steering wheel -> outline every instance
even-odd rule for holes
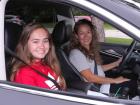
[[[134,40],[128,48],[127,47],[126,54],[124,54],[122,61],[119,66],[118,69],[119,71],[123,71],[120,69],[123,69],[124,66],[132,53],[137,43],[138,42]]]

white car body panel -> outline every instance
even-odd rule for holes
[[[4,46],[4,19],[5,7],[7,0],[1,0],[0,3],[0,69],[1,67],[0,72],[0,80],[6,80],[6,76],[5,61]]]

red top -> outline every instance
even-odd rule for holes
[[[20,68],[16,74],[14,78],[14,82],[25,84],[39,87],[51,89],[58,90],[58,89],[54,84],[53,82],[49,80],[44,77],[43,77],[39,74],[37,73],[28,66],[24,66]],[[44,65],[40,62],[35,62],[37,63],[34,63],[30,66],[33,68],[43,73],[44,74],[45,74],[51,78],[57,81],[58,83],[59,79],[58,76],[56,74],[51,68],[46,65]]]

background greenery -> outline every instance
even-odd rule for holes
[[[120,44],[130,45],[132,41],[132,39],[122,38],[118,38],[110,37],[106,37],[105,40],[105,42],[109,43],[113,43]]]
[[[104,28],[105,30],[110,29],[116,29],[110,25],[111,24],[105,23],[104,24]]]
[[[132,40],[132,39],[125,38],[121,38],[109,37],[105,37],[105,42],[110,43],[123,44],[127,45],[131,44]],[[110,25],[111,24],[105,23],[104,24],[104,29],[107,30],[115,30],[115,28]]]

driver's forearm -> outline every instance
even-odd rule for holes
[[[103,70],[106,71],[110,70],[118,66],[118,63],[116,62],[114,62],[109,64],[103,65],[102,66]]]
[[[90,83],[91,82],[99,84],[107,84],[110,83],[108,84],[112,83],[116,83],[115,79],[111,78],[103,77],[95,75],[93,76],[92,77],[87,79]]]

